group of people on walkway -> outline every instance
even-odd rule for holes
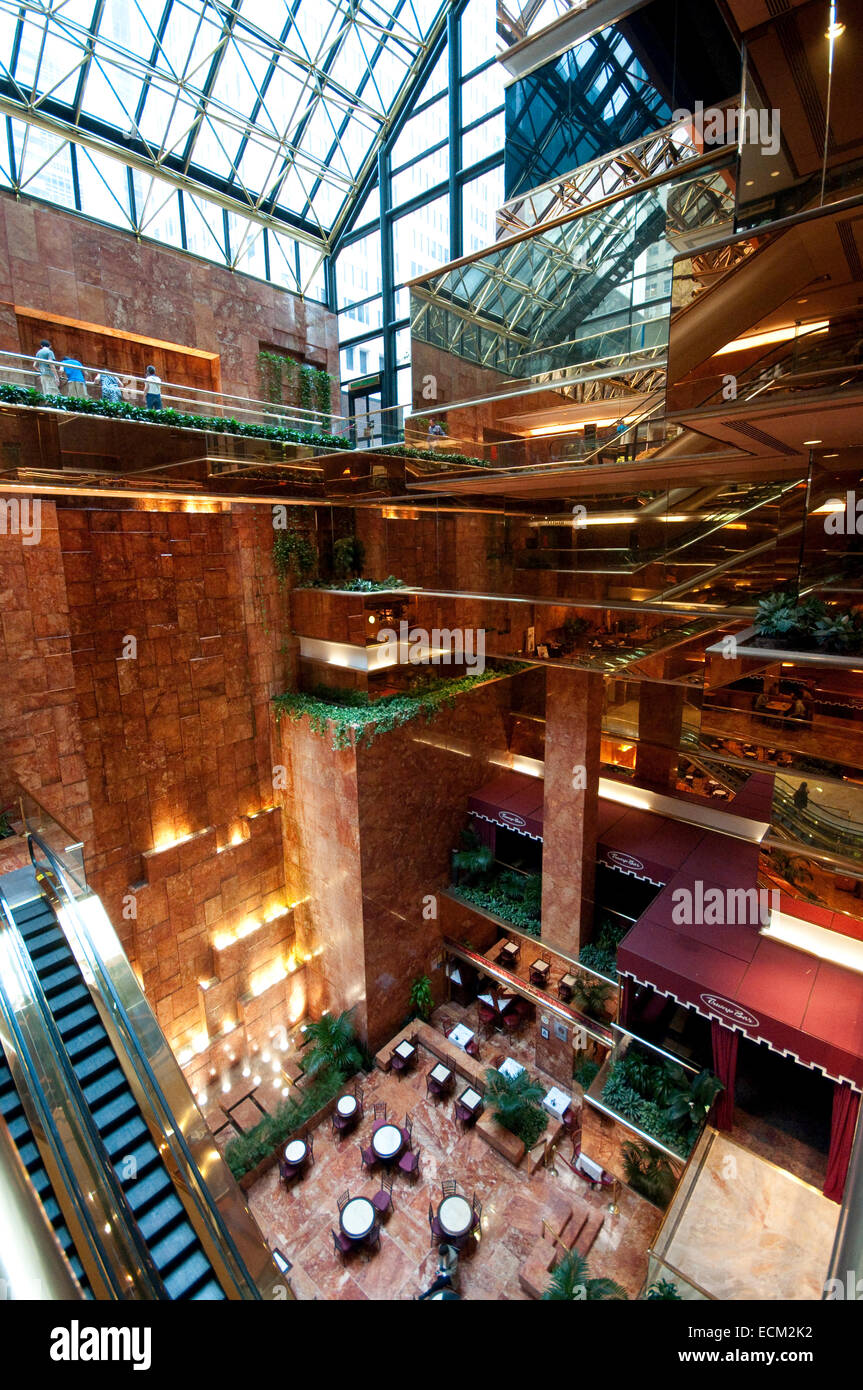
[[[33,362],[37,377],[39,391],[46,396],[64,394],[68,397],[86,398],[90,396],[88,384],[98,388],[101,400],[112,403],[134,402],[138,392],[135,378],[129,375],[123,376],[107,369],[87,370],[77,358],[67,355],[57,361],[49,340],[42,340]],[[162,382],[154,366],[148,365],[143,383],[146,408],[159,410],[163,409],[161,390]]]

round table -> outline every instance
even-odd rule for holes
[[[344,1207],[340,1213],[340,1226],[344,1234],[353,1239],[361,1239],[368,1235],[374,1225],[375,1215],[375,1208],[369,1199],[362,1197],[358,1197],[350,1200]]]
[[[357,1109],[357,1101],[355,1097],[351,1095],[341,1096],[337,1103],[337,1112],[344,1118],[348,1118],[354,1115]]]
[[[307,1152],[307,1147],[304,1141],[297,1139],[288,1143],[284,1151],[284,1156],[285,1162],[292,1166],[296,1166],[302,1162],[306,1156]]]
[[[372,1147],[377,1156],[383,1160],[392,1160],[398,1155],[404,1144],[404,1139],[400,1129],[396,1126],[391,1124],[384,1124],[372,1135]]]
[[[462,1236],[468,1233],[473,1223],[473,1211],[471,1205],[462,1195],[452,1195],[443,1199],[438,1209],[437,1218],[441,1227],[446,1234],[455,1238]]]

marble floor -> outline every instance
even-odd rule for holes
[[[712,1297],[722,1300],[819,1300],[827,1273],[840,1208],[812,1187],[714,1131],[707,1131],[699,1142],[688,1171],[667,1214],[657,1253]]]
[[[607,1210],[608,1195],[593,1192],[557,1152],[553,1168],[542,1168],[530,1176],[524,1167],[514,1169],[471,1130],[463,1134],[455,1123],[452,1098],[437,1103],[426,1097],[425,1077],[435,1060],[422,1052],[418,1068],[402,1079],[378,1070],[360,1078],[364,1091],[365,1117],[356,1133],[333,1144],[328,1121],[315,1135],[315,1163],[289,1192],[280,1186],[276,1167],[259,1179],[247,1194],[250,1207],[268,1242],[294,1263],[289,1280],[298,1299],[410,1300],[426,1289],[435,1277],[437,1251],[430,1248],[428,1206],[438,1207],[443,1178],[455,1178],[468,1198],[475,1192],[483,1203],[482,1238],[473,1254],[460,1259],[461,1295],[466,1300],[525,1300],[517,1270],[542,1232],[542,1219],[576,1196]],[[380,1251],[371,1255],[353,1253],[344,1265],[333,1247],[331,1231],[338,1228],[338,1198],[341,1193],[372,1196],[380,1179],[361,1170],[358,1142],[369,1145],[373,1103],[383,1101],[399,1123],[409,1113],[413,1120],[413,1148],[421,1150],[421,1174],[415,1185],[397,1174],[393,1189],[393,1209],[382,1229]],[[617,1215],[608,1214],[590,1256],[591,1275],[615,1278],[635,1298],[647,1274],[647,1250],[659,1225],[660,1213],[632,1192],[622,1190]],[[517,1056],[517,1040],[503,1039],[506,1055]]]

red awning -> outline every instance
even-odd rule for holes
[[[672,914],[683,900],[674,896],[681,888],[705,898],[711,887],[726,891],[757,882],[757,847],[737,844],[734,856],[729,856],[727,838],[710,833],[654,900],[624,940],[618,951],[618,974],[647,985],[708,1017],[809,1067],[816,1068],[835,1081],[847,1081],[857,1089],[863,1089],[863,976],[763,936],[756,925],[677,925]],[[782,895],[781,910],[802,916],[807,906]],[[747,861],[746,852],[755,852],[755,862]]]
[[[542,832],[544,783],[542,779],[515,772],[504,772],[469,797],[468,812],[500,827],[537,840],[542,840]]]

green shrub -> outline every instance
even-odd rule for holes
[[[299,1102],[291,1096],[282,1103],[273,1115],[268,1115],[251,1130],[227,1144],[224,1156],[232,1175],[238,1180],[253,1169],[336,1095],[347,1079],[344,1074],[331,1070],[317,1080],[308,1082],[301,1087]]]
[[[452,707],[459,695],[502,675],[512,675],[526,668],[523,663],[502,663],[496,668],[489,667],[482,674],[465,676],[452,680],[441,679],[431,680],[415,693],[405,692],[374,700],[367,693],[320,686],[311,691],[288,691],[273,700],[277,721],[285,717],[296,723],[307,716],[312,731],[323,736],[331,732],[333,750],[369,746],[380,735],[422,717],[428,723],[443,709]]]
[[[493,1112],[494,1118],[500,1125],[520,1138],[528,1150],[536,1144],[547,1127],[548,1117],[540,1105],[546,1091],[525,1069],[515,1077],[508,1076],[491,1067],[486,1073],[486,1082],[484,1102]]]

